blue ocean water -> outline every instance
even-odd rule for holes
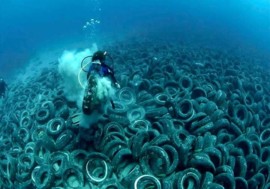
[[[34,0],[0,0],[0,77],[5,78],[8,88],[0,81],[0,189],[67,188],[103,189],[108,188],[160,189],[201,188],[239,188],[243,189],[270,188],[270,65],[270,0],[169,0],[165,1],[155,0],[48,0],[43,2]]]
[[[55,1],[49,0],[41,3],[33,0],[20,1],[16,0],[2,0],[0,8],[0,60],[1,64],[0,75],[7,77],[15,74],[17,70],[24,66],[28,59],[35,54],[36,50],[51,44],[63,43],[63,41],[78,41],[85,40],[86,35],[93,35],[92,40],[106,36],[110,36],[113,39],[125,36],[140,35],[155,35],[161,38],[170,36],[170,40],[179,39],[185,41],[191,41],[195,44],[215,45],[232,48],[237,48],[250,49],[264,53],[269,52],[270,10],[270,6],[267,0],[260,1],[242,0],[237,1],[213,0],[200,1],[196,0],[188,1],[182,1],[172,0],[164,2],[151,0],[141,1],[132,0],[130,1],[118,0],[114,1],[104,0],[87,0],[69,1],[59,0]],[[82,27],[91,19],[99,20],[101,24],[95,24],[94,28],[88,28],[86,33]]]

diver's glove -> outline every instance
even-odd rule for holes
[[[116,82],[115,85],[116,88],[120,89],[121,88],[120,84]]]

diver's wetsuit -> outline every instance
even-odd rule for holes
[[[97,99],[96,95],[97,91],[97,76],[102,77],[109,77],[109,78],[113,83],[115,86],[117,83],[117,82],[114,76],[114,70],[104,63],[99,63],[93,62],[91,66],[89,68],[87,75],[88,84],[86,89],[85,92],[84,96],[82,109],[84,114],[90,114],[92,109],[98,110],[101,108],[100,105],[101,102]],[[114,108],[114,104],[112,100],[110,100],[111,103],[113,108]]]
[[[4,97],[7,86],[6,82],[2,79],[0,79],[0,97],[3,98]]]

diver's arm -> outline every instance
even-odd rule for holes
[[[115,78],[114,74],[110,74],[111,79],[114,84],[118,83],[117,82],[116,78]]]
[[[117,81],[114,75],[114,72],[112,68],[107,65],[106,66],[108,67],[108,71],[112,82],[116,88],[120,88],[120,85]]]

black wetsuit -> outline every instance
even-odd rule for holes
[[[2,79],[0,81],[0,96],[1,98],[4,97],[7,86],[6,82]]]

